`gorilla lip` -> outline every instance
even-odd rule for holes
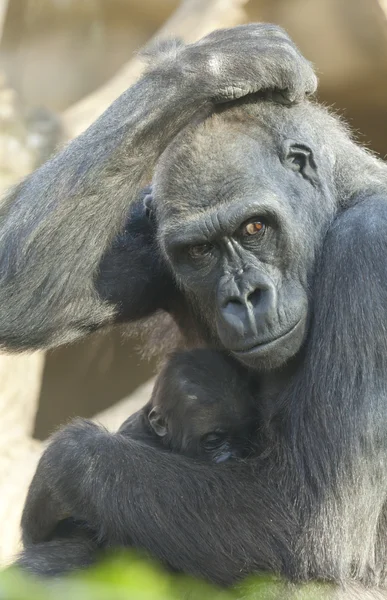
[[[276,338],[260,343],[258,343],[251,347],[243,350],[232,351],[235,355],[240,356],[246,356],[252,354],[256,354],[261,351],[265,351],[269,350],[273,347],[279,342],[282,342],[293,335],[299,326],[303,324],[304,320],[305,319],[301,318],[286,332],[282,335]]]

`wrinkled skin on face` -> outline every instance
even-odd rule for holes
[[[230,352],[239,361],[257,370],[277,368],[296,355],[303,343],[308,322],[311,275],[321,234],[332,218],[334,203],[319,173],[320,149],[308,130],[295,132],[294,140],[264,124],[265,108],[263,104],[253,127],[250,119],[234,120],[232,125],[218,114],[194,130],[184,132],[163,156],[156,174],[153,192],[159,227],[159,243],[183,292],[198,307],[211,341]],[[324,170],[329,162],[326,157],[321,157]],[[253,115],[256,108],[252,105],[250,110]]]

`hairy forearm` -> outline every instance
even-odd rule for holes
[[[212,465],[204,469],[203,465],[176,455],[155,456],[156,449],[140,448],[128,439],[125,456],[131,459],[131,471],[133,475],[126,482],[126,492],[122,489],[117,478],[113,487],[115,497],[124,499],[121,509],[121,524],[100,521],[102,538],[107,534],[110,546],[130,541],[136,546],[145,548],[173,568],[223,584],[230,584],[251,573],[260,571],[283,572],[283,558],[288,563],[294,524],[290,516],[283,513],[283,506],[276,502],[276,494],[260,484],[252,465],[235,463],[232,469]],[[106,495],[103,501],[113,510],[112,496]],[[246,485],[250,488],[253,501],[246,499]],[[250,487],[256,487],[255,494]]]
[[[98,284],[101,261],[118,231],[125,223],[129,207],[137,196],[139,188],[150,177],[156,161],[168,144],[198,111],[210,107],[202,93],[191,84],[189,73],[184,74],[177,60],[160,64],[114,102],[104,114],[82,135],[11,191],[0,210],[0,344],[11,351],[53,346],[70,341],[116,319],[119,303],[110,302],[111,293],[102,294]],[[117,276],[128,285],[132,282],[134,300],[128,304],[133,318],[141,317],[145,304],[135,296],[143,297],[142,282],[152,278],[154,287],[159,286],[153,271],[141,276],[140,270],[148,266],[139,262],[140,247],[129,260],[127,269]],[[151,294],[146,294],[148,305]]]
[[[260,482],[259,467],[252,462],[236,462],[225,465],[206,465],[170,453],[166,453],[118,434],[111,434],[88,422],[80,421],[59,432],[40,462],[27,502],[23,519],[24,539],[27,544],[39,542],[50,534],[55,522],[37,523],[33,511],[51,516],[54,509],[45,510],[41,504],[34,504],[34,494],[41,498],[45,490],[55,490],[58,514],[68,513],[77,519],[91,523],[98,533],[101,541],[111,546],[131,544],[146,549],[176,569],[224,583],[230,583],[252,571],[267,569],[279,572],[283,570],[283,559],[289,564],[289,550],[295,527],[290,508],[286,508],[286,498],[279,499],[276,485],[267,490]],[[246,486],[253,501],[247,501]]]
[[[50,345],[77,337],[84,331],[112,319],[114,308],[99,300],[93,282],[101,257],[125,219],[128,208],[145,178],[149,176],[157,158],[171,140],[204,103],[194,94],[177,63],[172,63],[168,66],[159,66],[126,92],[82,135],[13,190],[7,198],[0,212],[0,339],[9,347],[23,348],[25,339],[28,346]]]

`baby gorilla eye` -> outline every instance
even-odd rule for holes
[[[266,229],[266,226],[264,222],[260,220],[254,220],[247,223],[243,226],[243,233],[250,236],[264,233]]]
[[[188,252],[189,256],[193,259],[197,259],[202,258],[208,256],[211,252],[212,248],[212,244],[198,244],[188,248]]]
[[[227,433],[222,431],[217,432],[212,432],[205,435],[202,439],[202,443],[203,447],[207,450],[214,450],[222,446],[225,442],[227,437]]]

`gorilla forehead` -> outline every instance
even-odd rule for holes
[[[330,181],[335,159],[326,144],[332,119],[328,114],[310,104],[288,108],[263,101],[256,103],[243,103],[220,109],[210,117],[185,129],[166,150],[160,160],[154,176],[154,192],[159,223],[162,228],[164,223],[197,216],[222,203],[254,198],[270,193],[270,202],[280,199],[289,188],[286,198],[287,208],[297,201],[297,183],[282,166],[281,159],[285,141],[291,139],[297,142],[306,144],[312,149],[324,180]]]
[[[216,119],[212,119],[200,125],[195,131],[190,131],[168,150],[163,157],[155,178],[154,192],[157,200],[162,199],[161,204],[157,203],[158,217],[189,216],[193,210],[197,214],[209,207],[254,193],[257,189],[257,183],[260,187],[270,180],[266,174],[272,171],[278,158],[275,154],[273,142],[267,132],[256,127],[260,139],[254,139],[240,128],[232,126]]]

